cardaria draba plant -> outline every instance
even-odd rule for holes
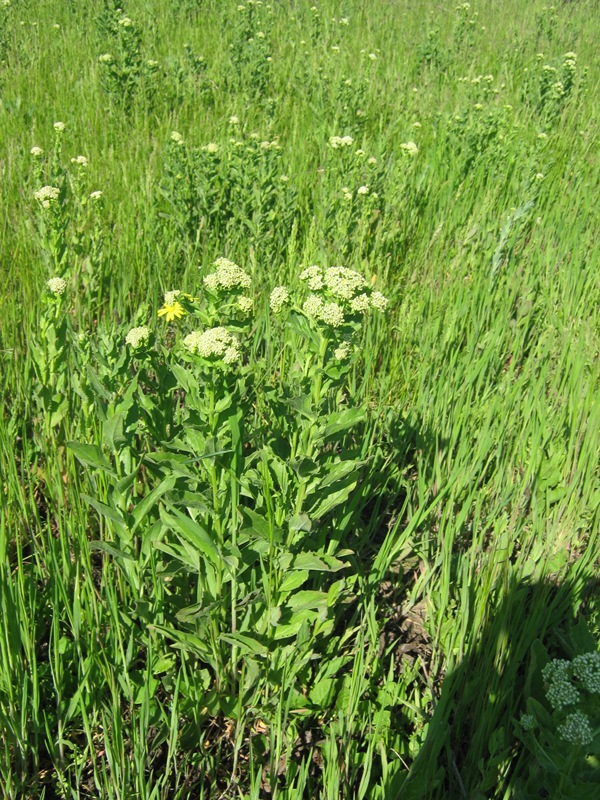
[[[539,642],[535,654],[534,696],[528,697],[526,711],[521,717],[517,726],[517,734],[535,759],[536,768],[532,769],[522,796],[527,798],[542,797],[563,798],[596,798],[600,773],[597,757],[600,753],[600,653],[593,651],[577,655],[570,659],[549,659]]]
[[[251,271],[221,256],[190,294],[176,289],[167,291],[156,324],[138,323],[123,335],[118,369],[132,378],[130,386],[125,380],[110,407],[104,404],[101,424],[105,453],[86,443],[72,445],[76,456],[102,474],[98,496],[89,499],[103,521],[103,541],[128,578],[137,597],[145,602],[150,635],[175,644],[195,663],[210,671],[212,687],[226,698],[225,685],[241,687],[248,698],[260,695],[261,714],[275,713],[283,680],[291,707],[298,710],[310,707],[305,689],[320,651],[333,633],[338,605],[350,592],[355,579],[349,571],[364,523],[360,516],[368,501],[376,428],[365,403],[355,396],[347,379],[356,359],[354,349],[363,324],[386,309],[387,299],[358,273],[344,267],[306,267],[297,287],[276,286],[264,299],[257,294]]]

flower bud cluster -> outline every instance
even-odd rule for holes
[[[213,292],[238,290],[251,288],[252,281],[250,275],[233,262],[225,258],[221,257],[214,262],[215,271],[204,278],[204,285]]]
[[[150,337],[150,329],[146,326],[139,326],[131,329],[128,333],[125,340],[126,344],[128,344],[135,350],[148,345]]]
[[[199,355],[206,359],[219,360],[228,365],[238,362],[241,358],[240,342],[238,338],[229,332],[225,327],[220,326],[201,331],[194,331],[184,338],[183,345],[190,353]]]
[[[363,276],[354,270],[340,266],[323,269],[315,264],[306,268],[300,275],[300,279],[305,282],[312,292],[304,302],[302,309],[307,316],[334,327],[339,327],[350,318],[366,314],[371,308],[382,312],[386,310],[388,299],[380,292],[372,290]]]

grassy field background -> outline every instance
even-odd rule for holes
[[[100,797],[115,798],[493,798],[552,797],[550,772],[520,740],[518,720],[535,688],[537,641],[554,657],[570,657],[599,632],[598,577],[600,410],[599,70],[596,2],[486,1],[454,5],[359,0],[273,3],[190,0],[105,2],[14,1],[0,5],[0,389],[0,790],[8,798]],[[89,542],[115,542],[112,528],[81,495],[107,500],[104,478],[78,461],[66,442],[107,443],[71,382],[80,358],[67,352],[64,383],[53,388],[69,402],[50,419],[36,367],[47,280],[58,272],[45,213],[33,194],[54,180],[63,180],[61,272],[69,282],[69,323],[76,334],[101,342],[94,352],[113,365],[128,328],[155,320],[164,292],[176,288],[196,295],[208,266],[223,255],[251,271],[258,291],[294,284],[305,266],[342,264],[359,272],[390,299],[387,316],[365,327],[349,380],[352,391],[376,418],[380,472],[368,476],[344,597],[327,611],[330,624],[300,674],[289,667],[302,644],[270,642],[267,653],[278,678],[221,681],[190,643],[195,621],[174,616],[155,599],[164,592],[151,554],[137,595],[119,559]],[[268,332],[262,303],[252,336]],[[140,498],[155,488],[149,473],[139,486]],[[331,146],[333,136],[352,138],[352,145]],[[87,167],[70,162],[83,154]]]

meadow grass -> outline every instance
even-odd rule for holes
[[[595,2],[483,2],[444,7],[432,2],[227,2],[187,0],[86,3],[14,0],[0,6],[1,267],[0,366],[0,787],[5,797],[186,798],[494,798],[551,797],[553,769],[520,733],[519,719],[540,685],[538,651],[569,659],[598,639],[597,563],[600,497],[598,102]],[[220,256],[251,273],[255,315],[235,323],[245,354],[241,377],[201,383],[190,355],[172,348],[183,322],[157,319],[164,292],[177,289],[197,297]],[[301,293],[300,272],[312,264],[348,266],[389,299],[387,311],[346,332],[355,349],[343,369],[331,357],[333,333],[315,333],[299,309],[282,322],[267,307],[273,286]],[[594,748],[574,753],[586,766],[560,796],[594,797]],[[146,324],[156,338],[141,356],[124,346],[128,330]],[[216,325],[219,306],[186,307],[205,326]],[[34,195],[43,185],[60,186],[61,195],[46,210]],[[51,295],[45,281],[60,274],[68,284],[62,299]]]

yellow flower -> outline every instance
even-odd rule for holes
[[[187,313],[183,307],[179,302],[176,301],[171,304],[165,304],[158,312],[159,317],[165,316],[167,322],[171,322],[172,320],[181,318]]]

